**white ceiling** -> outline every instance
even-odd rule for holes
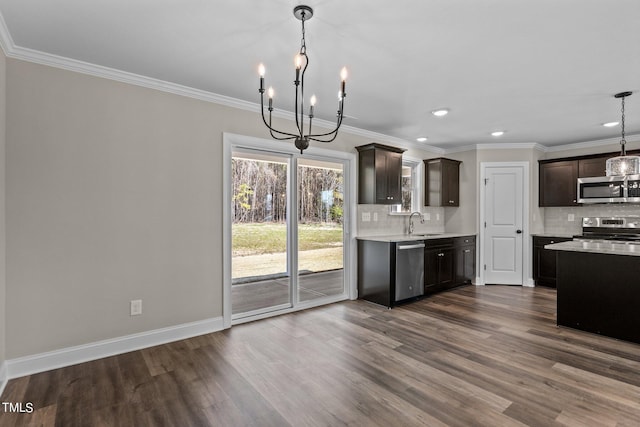
[[[344,124],[408,141],[427,135],[428,145],[446,149],[482,143],[535,143],[550,146],[618,137],[620,128],[605,128],[600,124],[620,119],[620,102],[611,95],[621,91],[639,91],[627,100],[627,134],[640,134],[640,0],[418,0],[382,1],[308,0],[304,2],[284,0],[55,0],[0,0],[0,9],[14,47],[30,49],[153,78],[254,103],[259,103],[257,66],[262,61],[267,68],[266,82],[276,89],[275,107],[291,111],[293,103],[293,57],[300,45],[300,22],[292,15],[293,6],[304,3],[314,8],[314,17],[306,23],[307,50],[310,60],[306,84],[308,94],[317,94],[316,116],[332,121],[336,112],[340,68],[345,64],[349,70],[345,113],[350,116]],[[448,116],[438,119],[429,113],[440,106],[452,110]],[[495,130],[507,131],[500,139],[488,135]]]

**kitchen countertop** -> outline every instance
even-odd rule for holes
[[[597,241],[570,241],[551,244],[545,246],[544,248],[547,249],[563,251],[584,252],[618,255],[636,256],[640,256],[640,244],[628,243],[618,243],[603,241]]]
[[[412,235],[404,234],[373,236],[358,236],[357,239],[362,240],[384,242],[420,241],[426,240],[470,236],[475,236],[475,234],[463,233],[416,233]]]
[[[555,238],[573,238],[575,234],[563,233],[552,233],[545,232],[541,233],[533,233],[530,235],[538,237]]]

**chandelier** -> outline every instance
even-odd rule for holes
[[[626,156],[625,123],[625,98],[633,93],[629,91],[614,94],[614,98],[621,98],[622,107],[621,108],[622,115],[621,124],[621,139],[620,143],[621,147],[621,152],[620,156],[610,158],[606,160],[606,176],[619,176],[640,174],[640,156]]]
[[[272,119],[274,91],[270,86],[268,90],[268,122],[265,116],[264,98],[265,88],[264,83],[265,67],[261,63],[259,67],[260,85],[259,90],[261,102],[261,110],[262,118],[272,137],[277,140],[295,140],[295,145],[301,154],[309,147],[309,141],[315,141],[327,143],[334,141],[342,122],[344,110],[345,86],[348,71],[343,67],[340,74],[341,78],[340,90],[338,94],[338,105],[336,126],[332,131],[323,133],[312,133],[312,123],[314,115],[314,108],[317,100],[314,94],[309,100],[308,129],[305,135],[304,130],[305,123],[304,104],[304,78],[309,62],[306,50],[305,29],[305,21],[310,19],[313,15],[313,9],[305,5],[298,5],[293,10],[294,16],[301,21],[302,29],[301,47],[295,58],[295,121],[297,130],[296,134],[275,129],[272,125]]]

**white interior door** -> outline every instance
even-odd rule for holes
[[[484,263],[484,284],[501,284],[522,285],[524,276],[523,272],[524,214],[524,171],[522,166],[492,166],[484,168],[483,178],[485,187],[484,208],[484,240],[483,247]]]

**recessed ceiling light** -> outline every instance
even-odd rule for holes
[[[415,139],[417,140],[415,141],[422,142],[426,142],[428,138],[426,137],[419,137]]]
[[[492,136],[497,137],[504,135],[505,132],[503,131],[495,131],[491,133]]]
[[[441,117],[446,115],[450,112],[449,111],[448,109],[440,109],[432,111],[432,113],[434,116]]]
[[[614,127],[620,124],[619,123],[618,121],[617,121],[613,121],[615,122],[611,122],[603,123],[602,126],[609,127]]]

